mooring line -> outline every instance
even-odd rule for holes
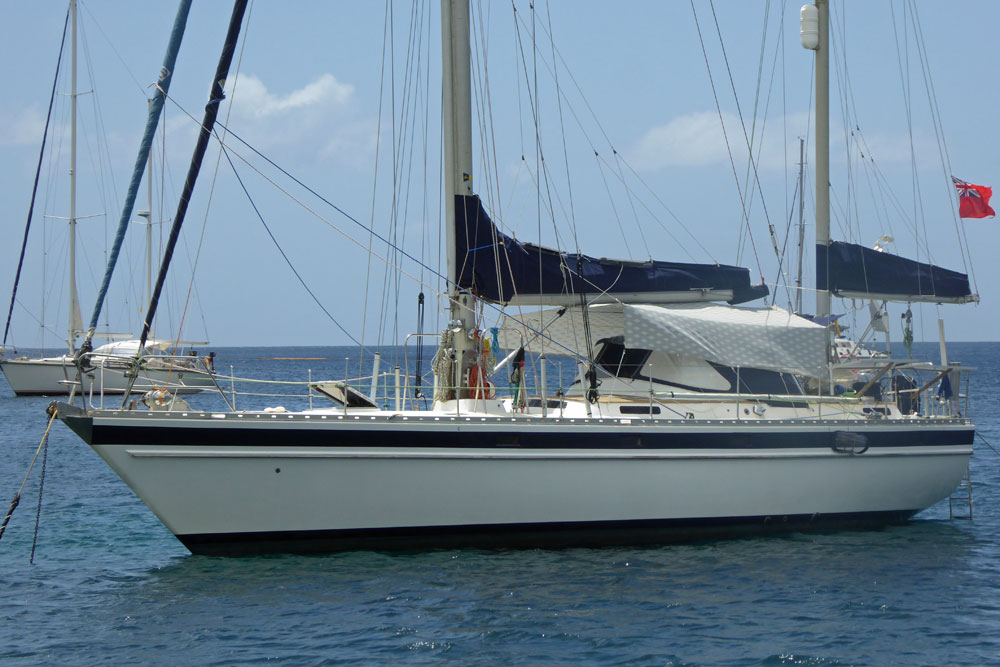
[[[1000,451],[997,450],[982,434],[977,431],[976,434],[984,444],[992,450],[996,454],[1000,457]]]
[[[57,415],[57,409],[52,407],[49,421],[42,438],[20,487],[11,504],[2,524],[0,524],[0,539],[1,539],[14,511],[19,504],[21,495],[36,461],[45,446],[52,425]]]

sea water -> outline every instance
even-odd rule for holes
[[[975,505],[973,520],[950,519],[947,500],[927,510],[906,525],[878,530],[797,534],[658,547],[543,550],[441,550],[406,553],[353,552],[324,556],[277,556],[229,559],[191,556],[92,451],[58,421],[50,434],[40,506],[41,456],[0,545],[0,661],[7,664],[325,664],[348,663],[569,664],[980,665],[1000,662],[1000,343],[950,345],[950,356],[974,367],[971,412],[979,433],[971,466]],[[301,382],[358,375],[361,354],[358,348],[238,348],[216,350],[219,372]],[[21,482],[46,426],[46,398],[16,398],[0,380],[0,420],[4,453],[0,460],[0,503],[4,512]],[[308,398],[279,399],[273,386],[258,384],[251,398],[237,396],[238,408],[285,404],[289,409],[307,406]],[[575,376],[575,365],[557,366],[548,378],[553,389]],[[416,363],[413,349],[405,360],[383,357],[383,371]],[[914,355],[937,361],[937,345],[916,344]],[[207,396],[190,397],[194,407]]]

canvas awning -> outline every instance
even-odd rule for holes
[[[826,328],[780,308],[742,308],[713,304],[633,305],[609,304],[589,308],[590,337],[593,344],[605,338],[623,336],[626,348],[654,350],[702,359],[733,367],[759,368],[812,376],[824,375],[826,362]],[[523,337],[531,351],[538,352],[543,348],[548,354],[573,354],[589,356],[584,333],[583,316],[581,308],[568,308],[561,316],[553,309],[525,313],[501,328],[499,338],[502,347],[512,349],[520,345]],[[544,327],[544,337],[536,336]],[[517,319],[527,326],[516,324]]]
[[[631,348],[652,349],[704,359],[729,366],[767,369],[813,376],[823,375],[826,364],[826,328],[780,308],[737,308],[715,304],[699,305],[667,307],[644,305],[624,306],[625,346]]]

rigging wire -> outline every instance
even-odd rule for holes
[[[84,140],[88,148],[87,154],[91,161],[91,174],[96,176],[98,183],[96,190],[100,199],[102,208],[107,212],[109,196],[111,201],[119,201],[117,188],[112,167],[112,161],[102,109],[99,100],[97,83],[86,30],[86,22],[81,22],[79,27],[81,43],[91,88],[89,95],[94,116],[94,135],[96,139],[97,147],[92,149],[89,144],[89,135],[84,133]],[[104,224],[104,250],[101,268],[108,263],[108,219],[106,213],[102,213]],[[100,282],[94,275],[94,263],[87,261],[87,267],[91,274],[91,281],[96,284]],[[110,328],[110,309],[105,309],[105,326]],[[85,258],[89,259],[86,253],[86,246],[82,246]],[[94,163],[95,154],[98,162]]]
[[[740,186],[731,147],[729,142],[717,93],[711,71],[696,11],[693,0],[691,0],[691,6],[708,74],[719,117],[720,124],[727,149],[741,204],[741,209],[748,232],[759,273],[763,276],[759,257],[750,227],[750,223],[743,191]]]
[[[487,175],[482,180],[482,187],[476,189],[489,200],[494,219],[504,220],[504,209],[501,204],[501,196],[500,173],[493,118],[493,106],[489,83],[487,19],[482,6],[482,2],[478,2],[478,20],[475,12],[470,16],[473,26],[479,29],[471,31],[473,64],[471,68],[472,88],[476,94],[475,101],[480,120],[480,140],[482,148],[481,160],[484,174],[493,173],[492,181]],[[498,290],[500,287],[500,267],[504,259],[509,260],[505,253],[493,252],[494,266]],[[491,233],[493,244],[497,245],[497,230],[492,228]],[[520,86],[518,86],[518,94],[520,100]],[[522,163],[524,159],[522,146]],[[492,171],[489,168],[492,161]]]
[[[213,171],[212,180],[209,187],[205,212],[203,217],[199,239],[194,258],[190,261],[192,268],[184,305],[176,329],[173,352],[179,347],[191,297],[197,285],[195,278],[207,228],[222,156],[222,150],[216,156],[216,161]],[[250,33],[250,27],[252,23],[254,1],[250,0],[247,10],[247,15],[242,33],[242,39],[226,113],[226,121],[231,117],[237,89],[239,82],[243,58]],[[162,116],[161,130],[163,138],[163,152],[165,161],[166,114],[161,112]],[[161,196],[160,201],[162,221],[162,208],[164,199],[161,186]],[[161,170],[161,184],[166,169]],[[168,300],[168,317],[170,305]],[[224,141],[220,141],[220,145],[224,145]],[[204,324],[204,317],[202,312],[202,318]]]
[[[470,18],[474,26],[478,26],[478,30],[471,30],[472,43],[471,48],[474,62],[479,62],[480,68],[472,67],[470,73],[473,80],[473,89],[477,94],[476,101],[479,112],[481,128],[482,164],[484,174],[493,173],[493,180],[484,175],[480,195],[484,190],[491,205],[491,209],[496,217],[502,218],[504,209],[501,205],[500,196],[500,173],[496,141],[489,71],[487,19],[480,0],[478,15],[473,11]]]
[[[938,106],[916,4],[904,1],[902,18],[898,17],[894,2],[890,4],[899,78],[907,122],[907,135],[910,149],[909,162],[913,197],[912,212],[908,214],[889,184],[889,180],[876,160],[858,121],[857,100],[851,81],[847,56],[846,17],[842,14],[835,16],[834,24],[837,28],[830,36],[836,47],[838,42],[841,57],[833,60],[842,93],[840,110],[844,120],[844,140],[847,152],[848,187],[840,198],[834,190],[835,209],[841,216],[838,221],[845,236],[857,238],[861,235],[860,190],[856,180],[863,173],[876,218],[883,233],[887,230],[891,236],[894,212],[912,233],[918,257],[926,257],[929,262],[934,261],[917,160],[916,121],[910,60],[911,48],[915,49],[934,129],[943,175],[942,182],[952,200],[954,195],[950,177],[950,166],[940,110]],[[956,210],[952,207],[951,213],[965,270],[970,273],[975,287],[975,276],[970,266],[971,260],[964,227],[960,225]]]
[[[565,98],[571,113],[585,139],[589,145],[591,150],[597,155],[598,151],[594,143],[590,138],[588,133],[582,122],[569,103],[569,99],[558,82],[558,64],[555,60],[551,63],[547,62],[542,54],[541,56],[535,47],[536,33],[535,28],[537,27],[533,20],[531,27],[532,40],[533,70],[533,79],[535,82],[535,98],[538,94],[537,87],[537,64],[540,59],[543,66],[547,69],[555,84],[557,98],[560,100],[560,123],[564,122],[563,121],[561,101]],[[517,37],[517,42],[520,48],[522,67],[526,83],[529,78],[526,63],[524,56],[520,30],[523,20],[518,14],[515,6],[514,10],[515,26],[515,33]],[[542,174],[538,176],[539,180],[543,174],[545,178],[547,195],[549,200],[549,207],[551,211],[551,204],[552,194],[548,186],[549,179],[547,166],[544,162],[544,153],[543,155],[541,168],[536,164],[536,176],[541,169]],[[594,119],[596,121],[596,116],[575,80],[568,66],[560,56],[563,66],[567,73],[577,86],[578,92],[584,100]],[[539,25],[548,38],[554,58],[558,53],[551,32],[551,28],[547,29],[544,23]],[[621,164],[616,164],[617,175],[619,179],[625,186],[626,196],[631,198],[631,191],[624,182],[624,178],[621,174]],[[529,91],[529,101],[534,119],[538,115],[537,108],[537,100],[531,96]],[[597,122],[598,126],[607,141],[609,147],[617,157],[616,160],[620,159],[615,148],[606,134],[598,121]],[[574,246],[578,254],[580,249],[575,222],[572,227]],[[555,226],[555,219],[553,215],[553,225],[554,231],[558,250],[561,244],[558,230]],[[647,256],[649,253],[648,244],[645,243],[645,237],[641,225],[637,225],[639,234],[642,238],[647,251]],[[536,143],[540,144],[540,128],[536,125]],[[627,238],[623,230],[622,234],[624,244],[628,250],[628,243]],[[532,13],[535,6],[531,3]],[[568,153],[565,158],[568,160]],[[575,220],[575,213],[573,217]]]
[[[916,4],[911,2],[911,21],[913,25],[915,37],[919,46],[918,51],[929,104],[943,170],[943,182],[951,201],[954,196],[950,158],[947,148],[946,136],[934,86],[926,56],[927,51],[920,22]],[[963,266],[972,275],[974,290],[978,292],[975,275],[964,227],[960,223],[955,207],[952,207],[952,218],[956,229],[956,233],[960,240],[960,247]]]
[[[216,121],[215,126],[223,128],[226,134],[236,140],[287,178],[364,231],[371,231],[376,239],[391,248],[391,240],[364,224],[266,156],[230,128],[225,126],[222,122]],[[300,201],[251,164],[247,159],[230,147],[225,147],[227,157],[232,154],[284,194],[357,246],[364,249],[362,244]],[[417,277],[408,272],[401,266],[393,265],[388,257],[383,257],[373,252],[373,256],[415,281],[419,281]],[[399,255],[420,266],[419,260],[403,248],[398,248]],[[422,265],[426,270],[435,275],[447,284],[449,279],[431,266]],[[564,349],[569,356],[581,358],[576,352],[556,341],[551,341],[554,346]],[[195,123],[199,122],[173,98],[166,97]],[[491,303],[484,304],[502,315],[502,310],[498,305]],[[211,134],[215,140],[221,142],[221,138],[216,130]],[[467,289],[456,285],[462,294],[470,294]],[[529,330],[535,333],[542,333],[529,326]],[[584,276],[576,276],[588,283]]]
[[[77,4],[85,13],[89,14],[91,20],[111,50],[118,59],[125,71],[129,76],[142,97],[146,98],[146,86],[137,79],[132,70],[130,64],[118,51],[113,40],[104,31],[96,17],[89,9],[89,3],[81,3]],[[85,22],[80,22],[81,27]]]
[[[760,181],[756,162],[753,157],[753,148],[751,139],[748,135],[728,58],[714,6],[714,2],[709,0],[709,4],[720,43],[723,58],[733,94],[744,139],[748,149],[748,159],[752,167],[757,190],[761,196],[761,204],[774,250],[777,256],[777,243],[773,225],[770,220],[763,194],[763,190]],[[748,231],[751,235],[751,242],[753,243],[752,234],[749,223],[749,211],[746,204],[743,200],[743,191],[739,186],[737,176],[737,185],[740,190]],[[754,244],[754,253],[760,275],[763,282],[763,270]],[[747,195],[752,201],[753,189],[747,188]],[[723,133],[726,140],[728,150],[728,140],[723,123]],[[720,124],[723,122],[721,110],[719,107]],[[736,176],[735,163],[733,163],[734,176]],[[705,52],[706,65],[708,64],[707,52]],[[732,154],[730,149],[730,160],[733,161]],[[701,33],[699,28],[699,39],[701,39]],[[691,0],[693,9],[694,9],[693,0]],[[709,71],[710,81],[712,75]],[[714,81],[712,85],[714,94]],[[695,20],[697,25],[697,14]]]
[[[595,151],[594,155],[598,170],[601,176],[615,220],[623,238],[627,252],[631,257],[631,250],[628,243],[626,233],[612,195],[610,188],[608,184],[607,177],[601,163],[600,155]]]
[[[390,222],[395,245],[405,247],[410,202],[414,155],[418,125],[417,120],[420,84],[422,73],[422,62],[419,56],[423,38],[421,10],[425,8],[424,4],[414,3],[410,16],[406,49],[405,65],[400,86],[401,98],[398,136],[395,130],[395,111],[393,112],[394,124],[394,167],[392,208]],[[401,275],[397,273],[390,277],[387,270],[388,286],[384,289],[382,314],[383,322],[387,312],[387,297],[396,304],[392,311],[392,340],[399,340],[399,311],[401,300]],[[393,100],[395,100],[395,61],[393,57]],[[394,359],[398,365],[399,347],[393,349]],[[380,331],[380,347],[384,341],[385,328]],[[398,264],[398,255],[394,261]]]
[[[58,81],[70,13],[67,9],[57,62],[56,70],[50,94],[50,98],[35,175],[24,234],[20,253],[2,342],[1,346],[6,346],[8,338],[13,310],[27,246],[38,186],[39,178],[44,156],[44,152],[52,113],[56,89]]]
[[[368,309],[368,301],[370,292],[372,247],[373,243],[375,223],[375,206],[377,193],[379,166],[381,151],[382,124],[384,95],[387,39],[391,0],[386,0],[383,23],[383,41],[381,57],[378,100],[378,109],[376,117],[375,148],[375,154],[370,213],[368,251],[362,313],[361,347],[359,365],[359,373],[363,372],[364,364]]]
[[[765,50],[769,26],[770,0],[768,0],[765,5],[762,33],[758,58],[754,103],[751,123],[749,155],[753,156],[753,144],[757,137],[756,127],[764,63]],[[749,180],[753,162],[748,158],[742,186],[750,192],[750,205],[753,206],[753,191],[749,190],[750,186]],[[762,147],[758,147],[758,159],[760,158]],[[741,226],[740,230],[741,242],[743,229]],[[722,43],[721,34],[719,34],[720,44]],[[760,133],[763,137],[763,125]],[[766,107],[765,109],[765,123],[766,121]],[[780,39],[776,42],[780,45]],[[741,257],[738,252],[737,258]],[[775,54],[778,52],[776,47]],[[718,22],[717,29],[718,34]]]
[[[555,215],[552,209],[552,198],[548,185],[547,170],[544,166],[544,155],[542,151],[537,77],[538,73],[537,64],[539,57],[535,39],[534,5],[530,4],[532,15],[530,28],[532,55],[532,65],[530,73],[524,49],[519,16],[514,6],[515,30],[521,64],[520,72],[524,77],[524,83],[532,119],[535,143],[535,172],[537,235],[541,240],[541,206],[547,206],[553,225],[556,249],[562,255],[562,243],[555,224]],[[541,184],[545,178],[547,198],[541,197]],[[563,291],[568,293],[568,288],[564,279]],[[562,260],[560,266],[565,266]],[[522,154],[522,161],[526,163]]]
[[[854,180],[852,168],[852,128],[858,125],[851,120],[858,117],[853,98],[853,91],[848,73],[846,25],[846,12],[837,12],[832,9],[830,19],[832,28],[829,33],[832,53],[839,55],[830,59],[835,71],[840,92],[838,110],[841,115],[843,131],[844,150],[847,157],[846,164],[846,184],[840,212],[843,217],[838,222],[841,226],[842,237],[860,240],[860,222],[856,207],[856,198],[854,194]],[[852,215],[852,206],[855,213]],[[853,117],[851,112],[854,108]]]
[[[395,255],[395,249],[398,245],[397,229],[398,201],[398,177],[399,161],[397,136],[396,101],[395,55],[395,35],[394,3],[389,2],[388,9],[389,81],[390,114],[391,122],[390,129],[391,151],[392,162],[391,167],[392,178],[391,185],[390,212],[388,219],[388,235],[394,241],[387,254]],[[377,344],[379,349],[383,348],[385,329],[385,314],[390,280],[389,273],[389,265],[383,266],[381,305],[379,311],[379,320],[377,338]]]
[[[570,208],[570,214],[569,218],[573,232],[574,242],[579,253],[580,249],[572,188],[572,182],[569,163],[565,124],[563,113],[562,96],[557,92],[556,98],[563,148],[564,166],[566,172],[567,196]],[[552,26],[551,11],[551,3],[546,1],[546,18],[548,25],[547,33],[550,37],[549,42],[551,49],[552,67],[554,82],[557,91],[560,87],[558,77],[558,69],[553,38],[554,30]]]
[[[700,240],[666,204],[654,190],[623,157],[619,155],[621,161],[635,181],[642,185],[646,192],[663,208],[694,244],[704,252],[707,257],[712,258],[712,253],[702,244]],[[553,48],[563,68],[606,144],[613,150],[613,144],[591,104],[568,64],[553,42]],[[572,105],[568,104],[569,113],[576,123],[579,130],[592,151],[600,155],[595,142]],[[678,240],[658,216],[639,198],[640,202],[656,223],[690,256],[690,252]],[[515,29],[519,31],[519,27],[523,26],[523,18],[515,11]],[[542,62],[552,75],[554,66],[541,57]],[[556,91],[569,103],[569,98],[562,86]],[[605,165],[620,178],[616,171],[605,160]],[[630,192],[635,196],[635,191],[629,188]],[[545,31],[545,24],[540,27]]]
[[[209,190],[208,203],[203,221],[201,234],[194,261],[186,298],[176,335],[175,350],[181,340],[183,327],[195,282],[195,275],[207,225],[209,212],[217,178],[221,157],[224,155],[248,200],[272,241],[296,277],[310,296],[333,323],[353,341],[360,344],[328,311],[305,282],[277,240],[246,187],[226,148],[224,136],[229,131],[225,124],[218,122],[216,124],[223,129],[223,137],[213,130],[213,136],[218,142],[220,149],[213,172],[213,179]],[[248,39],[254,4],[251,0],[247,13],[240,52],[235,70],[234,82],[229,101],[227,112],[227,119],[231,115],[239,79],[243,56]]]
[[[423,61],[420,56],[423,45],[423,14],[427,5],[423,3],[414,3],[410,16],[405,63],[401,85],[400,132],[396,150],[398,169],[398,191],[394,198],[393,229],[398,238],[397,246],[405,247],[408,228],[409,210],[412,191],[415,147],[417,143],[419,125],[418,120],[421,81],[423,77]],[[393,310],[392,339],[399,340],[399,313],[401,301],[402,276],[397,273],[393,276],[392,285],[395,306]],[[398,361],[399,349],[394,347],[394,354]]]
[[[424,102],[424,121],[422,130],[423,146],[423,180],[420,237],[420,257],[419,290],[417,304],[417,353],[415,375],[415,398],[422,398],[421,388],[423,355],[424,349],[423,341],[425,306],[424,282],[425,278],[423,266],[426,262],[427,228],[426,222],[429,218],[429,203],[428,198],[429,186],[428,155],[430,124],[430,75],[425,77]],[[425,42],[425,62],[430,63],[430,37]],[[430,35],[430,27],[431,13],[426,11],[427,23],[426,32]]]
[[[160,296],[168,269],[197,177],[207,144],[212,135],[212,130],[218,114],[219,107],[224,96],[223,85],[229,71],[234,51],[247,4],[246,0],[236,0],[230,20],[225,40],[214,77],[209,101],[205,108],[204,120],[199,125],[198,139],[185,182],[184,190],[179,200],[177,214],[172,224],[170,234],[143,327],[138,348],[140,352],[145,345]],[[132,386],[131,381],[125,395],[124,406]]]
[[[220,147],[255,213],[284,260],[307,293],[334,324],[358,346],[361,342],[356,338],[332,316],[305,281],[281,246],[278,242],[271,229],[264,219],[238,172],[225,146],[219,138]]]
[[[783,52],[784,40],[778,39],[773,53],[767,95],[764,101],[763,116],[760,126],[759,135],[760,141],[757,151],[757,162],[759,165],[765,146],[763,139],[765,134],[772,95],[774,91],[776,73],[778,69],[778,58],[779,52]],[[787,140],[787,119],[782,115],[782,149],[783,172],[786,176],[784,182],[786,190],[785,197],[787,202],[788,149]],[[784,246],[778,254],[774,228],[770,226],[770,231],[779,270],[778,277],[782,276],[781,269],[788,246]],[[757,133],[756,129],[760,91],[759,82],[755,98],[754,118],[750,135],[753,139]],[[779,15],[778,35],[782,35],[784,31],[784,14]],[[784,286],[789,305],[791,304],[791,295],[786,281]],[[781,84],[783,115],[785,110],[784,99],[784,79]],[[763,66],[764,45],[762,42],[761,51],[761,71]],[[772,295],[772,303],[776,302],[777,294]],[[787,244],[787,229],[785,243]],[[763,202],[763,193],[760,198]]]
[[[775,52],[775,61],[777,61],[778,49],[781,53],[781,86],[782,130],[782,144],[783,168],[785,192],[784,201],[788,202],[788,118],[786,92],[787,94],[785,59],[785,28],[784,19],[787,0],[782,0],[778,33],[779,34],[778,45]],[[795,205],[791,205],[788,210],[793,210]]]

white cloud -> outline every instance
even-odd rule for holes
[[[0,114],[0,146],[13,146],[36,145],[40,144],[45,122],[44,116],[35,107],[29,107],[21,110],[12,115],[6,114]]]
[[[665,124],[650,129],[625,153],[638,169],[653,170],[670,166],[687,166],[692,167],[729,163],[730,150],[737,165],[745,164],[747,157],[747,134],[752,130],[748,125],[745,130],[737,115],[726,111],[721,115],[726,128],[724,135],[718,112],[701,111],[678,117]],[[804,133],[806,126],[805,114],[793,114],[783,118],[768,118],[764,138],[760,138],[760,127],[756,131],[755,159],[760,168],[784,169],[798,158],[798,143],[794,139],[798,130]],[[781,132],[784,127],[790,134],[789,142],[782,141]],[[787,150],[787,161],[783,154]]]
[[[637,169],[652,170],[668,166],[703,166],[725,160],[727,155],[723,134],[720,127],[718,114],[711,112],[697,112],[676,118],[665,124],[650,129],[625,153]]]
[[[729,164],[729,149],[738,168],[747,162],[747,140],[738,116],[724,111],[725,136],[720,125],[719,114],[714,111],[700,111],[677,117],[664,124],[650,128],[624,153],[637,169],[650,171],[668,167],[694,167]],[[777,170],[792,169],[798,161],[798,137],[813,132],[806,113],[794,113],[786,116],[768,118],[763,138],[758,127],[754,153],[758,168]],[[911,142],[904,129],[898,132],[874,131],[866,134],[864,143],[855,140],[853,150],[862,152],[867,159],[873,157],[879,163],[908,163],[911,158]],[[921,169],[938,166],[934,140],[919,128],[914,131],[913,146]],[[844,128],[831,126],[831,153],[834,162],[844,163]],[[787,140],[783,139],[782,132],[788,132]]]
[[[283,95],[272,93],[260,79],[252,75],[241,75],[234,83],[235,94],[234,103],[234,113],[261,118],[284,115],[294,112],[307,111],[318,106],[327,108],[344,106],[352,100],[354,92],[353,85],[339,82],[331,73],[324,73],[315,80],[302,88]]]
[[[234,130],[257,148],[273,154],[292,154],[319,162],[339,162],[358,169],[368,168],[375,143],[376,120],[359,111],[353,84],[340,82],[333,74],[324,73],[302,87],[288,92],[273,91],[257,76],[244,74],[229,83],[233,104],[233,112],[229,124]]]

